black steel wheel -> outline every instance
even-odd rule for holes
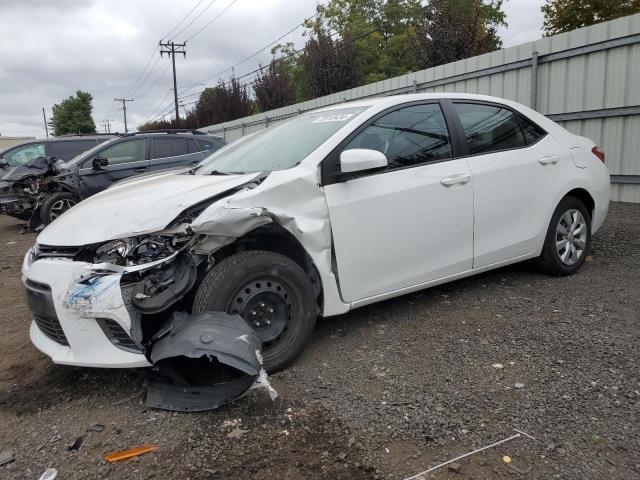
[[[256,250],[242,252],[225,258],[208,272],[197,291],[193,307],[194,313],[209,311],[222,311],[232,314],[238,314],[253,328],[262,343],[262,353],[265,370],[270,373],[284,369],[300,354],[313,332],[318,310],[313,287],[307,275],[299,265],[288,257],[273,252]]]

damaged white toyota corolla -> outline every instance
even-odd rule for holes
[[[303,114],[227,146],[190,170],[164,172],[123,182],[78,204],[45,229],[24,259],[23,280],[33,318],[30,333],[33,343],[57,363],[97,367],[140,367],[154,364],[154,346],[164,337],[165,349],[179,356],[181,349],[166,339],[167,324],[179,312],[182,328],[204,312],[223,312],[243,318],[261,342],[265,369],[272,372],[286,367],[297,357],[310,337],[317,317],[343,314],[350,309],[534,257],[544,269],[554,274],[574,274],[590,251],[591,235],[601,227],[608,210],[609,180],[602,151],[588,139],[574,135],[524,105],[492,97],[460,94],[421,94],[363,100]],[[199,321],[183,337],[195,351],[205,350],[214,335],[199,333]]]

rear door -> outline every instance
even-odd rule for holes
[[[186,136],[160,135],[152,136],[152,146],[150,167],[151,171],[161,170],[171,168],[193,166],[200,162],[206,155],[194,139]]]
[[[135,175],[149,172],[148,145],[148,138],[142,137],[130,137],[111,144],[99,150],[92,156],[85,160],[79,171],[80,196],[85,198],[105,189],[115,182]],[[93,168],[92,163],[95,158],[102,158],[108,160],[108,165],[97,170]]]
[[[352,302],[422,284],[472,269],[473,252],[473,192],[470,171],[465,159],[456,157],[444,115],[438,102],[406,105],[379,115],[353,135],[323,162],[324,189],[329,210],[340,288],[344,300]],[[339,173],[339,153],[349,148],[363,148],[379,150],[387,156],[389,167],[381,170],[364,172],[331,181],[330,168]]]
[[[567,161],[567,153],[563,152],[556,140],[523,116],[503,105],[484,102],[454,101],[449,103],[464,133],[464,148],[474,181],[474,269],[531,254],[538,248],[541,233],[546,232],[556,197],[564,183],[562,162]]]

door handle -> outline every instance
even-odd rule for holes
[[[147,171],[147,167],[138,167],[133,169],[133,172],[138,173],[142,173]]]
[[[554,165],[558,163],[559,162],[559,158],[555,155],[551,155],[549,156],[542,157],[539,159],[539,163],[544,166],[549,165]]]
[[[470,175],[466,174],[456,174],[458,175],[453,175],[449,177],[446,177],[440,180],[441,185],[448,187],[458,184],[464,184],[468,183],[470,179]]]

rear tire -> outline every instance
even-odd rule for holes
[[[298,264],[289,258],[280,254],[267,251],[253,250],[238,253],[223,259],[208,272],[198,289],[193,303],[193,312],[222,311],[231,314],[239,314],[254,330],[262,342],[263,366],[267,372],[272,373],[283,369],[290,365],[302,351],[314,330],[318,309],[312,284],[308,276]]]
[[[542,271],[555,275],[569,275],[574,273],[581,267],[590,251],[591,245],[591,220],[590,215],[583,203],[575,197],[564,197],[556,208],[550,222],[541,255],[537,260],[537,265]]]
[[[63,213],[78,203],[79,201],[75,195],[69,192],[58,192],[51,195],[45,199],[40,208],[40,219],[43,225],[48,225],[61,215]]]

